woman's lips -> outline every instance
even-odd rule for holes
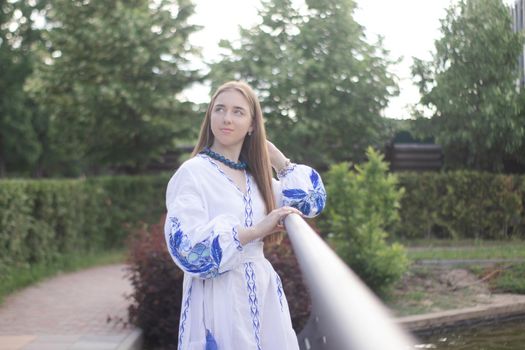
[[[221,129],[220,130],[224,133],[230,133],[234,130],[233,129],[223,128]]]

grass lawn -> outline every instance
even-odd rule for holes
[[[422,260],[447,260],[466,259],[510,259],[517,260],[521,259],[525,260],[525,241],[475,241],[428,241],[426,245],[422,242],[416,242],[413,245],[409,242],[405,242],[408,257],[413,261]]]
[[[2,283],[0,283],[0,305],[6,296],[14,292],[27,286],[64,272],[71,272],[91,267],[120,263],[125,262],[127,250],[115,250],[110,251],[95,252],[79,254],[65,255],[58,258],[52,263],[35,265],[14,269],[7,271],[6,275],[2,277]]]

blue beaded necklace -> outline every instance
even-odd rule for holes
[[[231,168],[239,170],[243,170],[247,168],[247,163],[240,161],[238,163],[231,161],[233,160],[228,159],[222,155],[213,151],[209,148],[206,148],[199,153],[207,155],[210,157],[221,162]]]

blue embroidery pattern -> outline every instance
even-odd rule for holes
[[[283,305],[282,301],[283,295],[283,289],[281,280],[278,274],[276,272],[277,293],[278,295],[281,308],[281,311],[283,311]]]
[[[198,274],[202,278],[209,278],[217,276],[219,267],[222,257],[222,249],[219,242],[219,235],[215,236],[212,240],[210,238],[196,244],[192,248],[190,239],[183,233],[179,220],[175,217],[170,217],[171,226],[169,236],[169,249],[171,254],[180,264],[186,272]],[[211,236],[213,237],[213,231]]]
[[[245,227],[251,227],[253,224],[253,213],[251,195],[251,189],[250,180],[248,176],[246,174],[247,184],[247,191],[243,198],[245,205]]]
[[[243,248],[238,238],[238,232],[236,228],[237,227],[233,227],[232,231],[232,235],[235,243],[236,244],[236,248],[238,251],[242,251],[243,249]]]
[[[319,175],[316,171],[312,169],[310,176],[311,183],[313,188],[307,192],[301,189],[287,189],[283,190],[283,202],[285,206],[291,206],[298,209],[307,216],[313,216],[319,214],[324,208],[326,200],[326,193]]]
[[[180,319],[179,332],[178,345],[178,349],[181,350],[182,348],[182,343],[183,337],[185,330],[185,323],[187,318],[187,314],[189,307],[192,289],[192,285],[191,283],[184,305],[184,310]]]
[[[292,163],[277,173],[277,177],[280,179],[284,178],[286,176],[292,172],[293,172],[296,167],[296,164]]]
[[[244,263],[245,267],[245,276],[247,285],[252,321],[257,348],[259,350],[261,350],[260,339],[260,323],[259,318],[258,303],[255,277],[255,273],[253,267],[253,262]]]

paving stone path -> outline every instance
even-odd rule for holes
[[[17,292],[6,298],[0,308],[0,350],[79,350],[83,349],[98,350],[126,350],[136,348],[140,340],[140,331],[131,326],[126,326],[117,320],[127,320],[127,308],[129,303],[124,296],[132,292],[131,284],[125,277],[125,264],[92,268],[74,273],[63,274]]]

